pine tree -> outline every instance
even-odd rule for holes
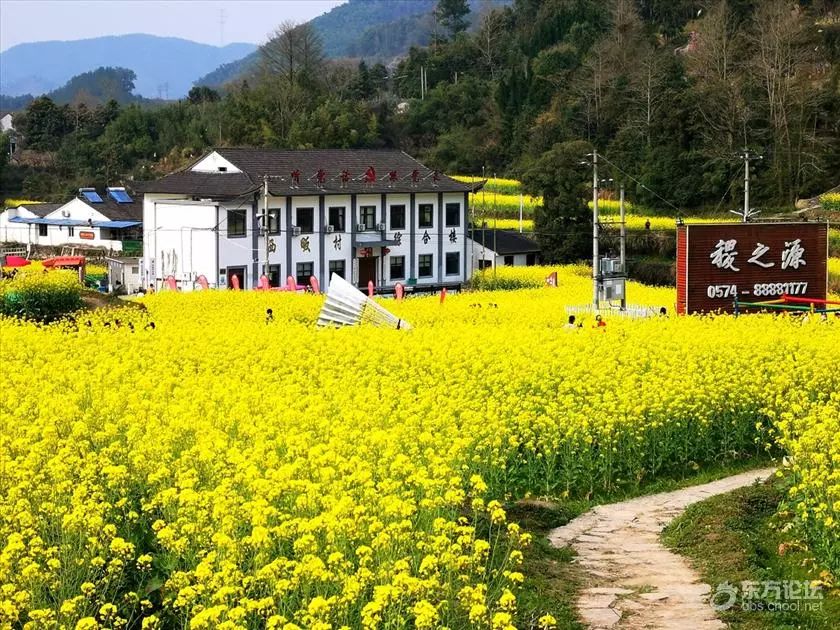
[[[453,37],[458,33],[465,31],[468,25],[468,21],[466,17],[470,11],[468,0],[438,0],[437,6],[435,10],[437,18],[450,32]]]

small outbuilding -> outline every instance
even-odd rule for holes
[[[540,260],[540,249],[538,244],[526,234],[511,230],[475,229],[470,231],[470,248],[472,252],[473,269],[479,270],[496,266],[533,266],[538,264]]]

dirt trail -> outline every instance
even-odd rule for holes
[[[775,469],[768,468],[744,473],[701,485],[597,507],[549,533],[549,539],[555,547],[571,546],[577,554],[575,561],[584,570],[589,585],[581,593],[576,604],[580,619],[591,628],[641,629],[646,628],[702,630],[727,627],[716,616],[708,601],[710,586],[703,583],[684,558],[667,550],[660,541],[660,534],[664,527],[693,503],[746,486],[770,476]]]

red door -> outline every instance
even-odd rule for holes
[[[373,281],[375,287],[377,283],[376,267],[377,257],[367,257],[365,258],[358,258],[359,264],[358,286],[361,288],[366,289],[369,281]]]

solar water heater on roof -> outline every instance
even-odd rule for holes
[[[82,190],[81,193],[88,202],[95,203],[103,203],[103,201],[99,194],[94,190]]]
[[[132,198],[128,194],[123,188],[108,188],[108,192],[111,197],[118,203],[132,203]]]

